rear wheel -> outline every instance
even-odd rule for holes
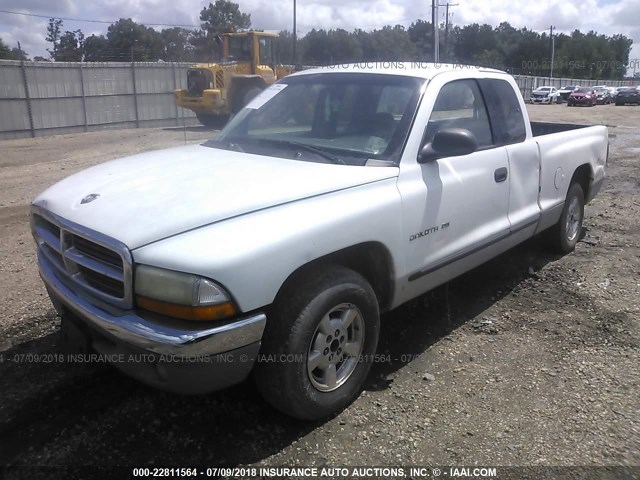
[[[556,224],[547,231],[548,239],[554,251],[561,254],[569,253],[573,251],[581,235],[584,215],[584,193],[580,183],[573,183],[569,188],[563,209],[560,218]]]
[[[263,338],[261,358],[256,368],[255,377],[259,389],[265,399],[276,408],[295,418],[311,420],[327,417],[339,411],[351,403],[360,393],[372,364],[372,359],[377,347],[379,327],[379,312],[376,296],[368,282],[359,274],[349,269],[336,265],[327,267],[321,272],[314,271],[297,279],[279,295]]]

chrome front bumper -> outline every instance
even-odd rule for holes
[[[39,253],[38,260],[41,277],[53,296],[52,300],[58,300],[91,328],[128,346],[162,355],[185,357],[209,356],[227,352],[260,342],[266,323],[266,315],[262,313],[252,315],[218,326],[203,328],[195,323],[192,328],[155,322],[143,317],[132,310],[122,311],[106,304],[98,306],[77,293],[61,278],[57,274],[55,268],[45,256]]]

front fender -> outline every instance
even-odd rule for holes
[[[402,274],[402,245],[401,204],[395,177],[266,209],[226,220],[193,230],[137,249],[132,252],[134,262],[201,275],[210,278],[223,285],[233,296],[242,312],[247,312],[271,304],[283,283],[295,270],[316,259],[351,246],[365,242],[378,242],[390,251],[396,277]]]

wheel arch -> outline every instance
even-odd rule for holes
[[[586,163],[577,167],[574,172],[570,182],[569,183],[569,187],[574,183],[578,183],[581,185],[585,199],[589,198],[589,191],[591,187],[592,183],[594,177],[592,168],[590,164]]]
[[[278,291],[274,303],[289,291],[295,288],[304,278],[318,270],[330,265],[338,265],[352,270],[363,276],[374,290],[378,303],[380,311],[383,312],[390,309],[394,293],[394,268],[391,253],[382,243],[373,241],[362,243],[336,251],[313,260],[301,266],[289,275]]]

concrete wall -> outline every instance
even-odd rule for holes
[[[191,111],[176,107],[173,92],[176,88],[186,88],[186,74],[189,63],[69,63],[0,61],[0,139],[18,138],[88,131],[111,128],[156,127],[198,123]]]

